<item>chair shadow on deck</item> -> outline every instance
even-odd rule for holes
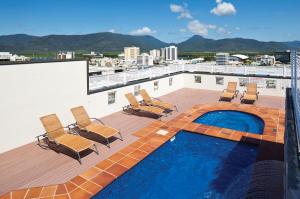
[[[217,193],[222,194],[226,192],[229,187],[244,170],[250,167],[255,164],[255,162],[263,161],[268,160],[272,160],[283,161],[283,144],[276,143],[267,141],[261,141],[254,138],[249,139],[249,138],[244,137],[240,140],[246,140],[246,142],[239,142],[233,149],[225,159],[222,165],[220,165],[216,172],[217,172],[216,176],[218,176],[210,185]],[[251,149],[251,146],[258,146],[257,150],[256,157],[249,156],[242,152],[246,152],[245,147],[247,148],[247,144]],[[283,180],[278,178],[274,179],[274,183],[284,183],[280,181]],[[284,190],[278,190],[279,194],[278,199],[282,196]],[[255,172],[255,168],[254,166],[252,173],[253,175]],[[236,166],[232,166],[232,162],[235,162]],[[251,179],[249,179],[250,184]],[[238,187],[235,188],[239,189]]]
[[[159,119],[162,118],[157,115],[153,114],[149,112],[146,112],[136,111],[132,109],[126,109],[122,111],[124,112],[122,113],[129,115],[137,115],[135,116],[150,118],[155,119]]]
[[[78,161],[78,157],[76,153],[70,149],[67,148],[62,145],[58,145],[52,142],[49,142],[47,138],[45,138],[41,141],[43,142],[37,143],[37,144],[39,147],[45,150],[51,150],[57,153],[58,154],[63,154],[68,156],[72,158],[73,159]],[[81,152],[80,153],[80,157],[83,158],[94,152],[94,150],[92,149],[87,149]]]
[[[87,132],[85,131],[80,131],[78,128],[77,131],[79,134],[81,136],[93,141],[104,145],[107,146],[107,140],[103,137],[101,137],[101,136],[94,133]],[[109,138],[108,139],[109,143],[115,142],[113,141],[120,139],[117,137],[113,136]]]

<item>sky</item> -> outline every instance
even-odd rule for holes
[[[180,42],[185,40],[194,35],[198,35],[208,38],[217,39],[238,37],[256,39],[262,41],[287,41],[300,40],[300,25],[299,21],[300,17],[300,0],[187,0],[183,1],[173,0],[0,0],[0,16],[1,20],[0,35],[19,34],[27,34],[39,36],[54,34],[84,34],[100,32],[110,32],[135,35],[151,35],[165,42]]]

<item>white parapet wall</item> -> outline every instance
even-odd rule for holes
[[[122,110],[128,103],[124,95],[129,92],[134,92],[136,86],[147,89],[151,96],[158,97],[185,87],[190,88],[208,89],[221,91],[225,88],[228,81],[236,81],[242,84],[245,80],[240,80],[239,78],[248,78],[249,81],[256,81],[263,86],[259,89],[264,95],[279,96],[284,96],[285,92],[285,87],[289,86],[289,80],[279,79],[269,79],[275,80],[276,88],[266,88],[266,78],[252,78],[246,77],[198,74],[178,74],[157,79],[153,79],[146,81],[140,81],[134,84],[127,84],[117,88],[88,95],[87,92],[87,65],[86,61],[69,61],[65,62],[35,63],[27,64],[5,65],[0,65],[0,89],[1,93],[0,114],[1,125],[0,144],[0,153],[7,151],[31,142],[35,140],[35,136],[45,132],[39,118],[45,115],[55,113],[59,116],[63,125],[74,123],[74,119],[69,109],[80,105],[84,105],[91,117],[101,117]],[[108,104],[108,93],[115,92],[115,98],[114,103]],[[195,76],[201,76],[201,83],[195,82]],[[274,81],[267,83],[272,87]],[[169,85],[170,78],[172,78],[172,85]],[[238,89],[245,90],[242,86]],[[218,77],[218,84],[215,78]]]
[[[222,75],[223,74],[218,75],[204,74],[188,74],[183,74],[184,78],[184,87],[188,88],[203,89],[221,91],[226,88],[228,82],[233,81],[238,83],[237,88],[241,94],[246,90],[246,86],[248,82],[257,83],[260,95],[276,96],[283,97],[285,96],[286,88],[289,87],[291,82],[290,79],[277,78],[259,77],[253,77]],[[195,76],[198,81],[195,81]]]
[[[0,89],[1,93],[0,114],[1,125],[0,146],[0,153],[4,152],[31,142],[35,140],[35,136],[44,133],[43,127],[39,119],[42,116],[49,114],[56,113],[59,117],[63,125],[74,123],[74,119],[70,111],[70,108],[81,105],[85,106],[91,117],[100,117],[122,110],[122,106],[129,105],[124,95],[129,92],[134,92],[134,85],[119,88],[88,95],[87,94],[87,82],[86,61],[71,61],[67,62],[37,63],[10,65],[0,65]],[[151,95],[157,97],[179,89],[184,87],[183,82],[182,75],[173,76],[173,85],[169,87],[169,77],[137,84],[149,91]],[[116,96],[115,103],[108,105],[108,93],[116,90]],[[158,89],[154,92],[154,81],[158,81]]]

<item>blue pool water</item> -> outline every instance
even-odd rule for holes
[[[254,115],[243,112],[236,111],[222,110],[220,111],[215,111],[209,112],[201,116],[194,121],[194,122],[206,125],[213,126],[241,131],[246,132],[257,134],[262,134],[264,129],[264,121],[260,118]]]
[[[147,157],[133,168],[118,178],[95,196],[94,199],[158,199],[181,198],[185,199],[202,198],[223,198],[224,191],[242,170],[255,162],[257,153],[256,146],[197,134],[181,131],[176,136],[174,141],[169,141]]]

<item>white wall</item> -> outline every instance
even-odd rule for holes
[[[107,106],[108,100],[107,91],[90,95],[87,95],[86,65],[86,61],[75,61],[71,62],[63,62],[8,65],[0,66],[0,89],[1,93],[0,114],[1,126],[0,149],[0,153],[34,141],[36,136],[44,132],[44,130],[40,122],[39,117],[56,112],[64,125],[75,122],[70,111],[70,108],[81,105],[85,106],[91,117],[99,117],[119,111],[128,103],[124,96],[126,93],[134,91],[134,85],[116,89],[116,103]],[[145,88],[154,96],[160,96],[179,89],[183,87],[182,75],[177,75],[173,77],[174,86],[168,87],[168,78],[159,79],[159,91],[153,91],[153,81],[149,82],[141,83],[141,88]]]
[[[36,136],[44,132],[42,125],[39,119],[42,116],[53,113],[57,114],[64,125],[75,122],[69,108],[77,106],[84,105],[91,117],[100,117],[122,110],[122,107],[128,104],[124,95],[129,92],[134,92],[134,85],[127,86],[103,92],[87,95],[86,61],[71,61],[69,62],[38,63],[32,64],[4,65],[0,65],[0,90],[1,94],[0,113],[1,126],[0,143],[0,153],[34,141]],[[238,77],[224,76],[224,86],[216,85],[215,76],[211,75],[202,75],[202,83],[198,84],[194,82],[194,74],[181,74],[173,76],[173,85],[169,86],[169,77],[167,77],[156,80],[140,83],[141,87],[147,89],[151,96],[158,97],[185,87],[191,88],[208,89],[221,91],[226,87],[227,81],[232,80],[238,81]],[[284,90],[280,88],[274,89],[266,89],[262,92],[267,95],[284,96]],[[108,106],[108,93],[112,91],[116,91],[116,102]],[[159,89],[154,92],[154,81],[159,81]],[[278,78],[277,81],[283,81]]]
[[[239,86],[240,78],[244,78],[248,79],[249,82],[256,82],[258,85],[258,90],[260,93],[260,95],[279,96],[285,96],[285,89],[290,86],[290,80],[288,79],[263,78],[259,78],[232,76],[215,75],[197,74],[183,74],[184,78],[184,86],[187,88],[205,89],[212,90],[221,91],[226,88],[229,81],[233,81],[238,82],[238,86],[237,88],[241,94],[242,93],[247,89],[243,86]],[[266,81],[268,80],[275,80],[276,84],[276,88],[266,88]],[[221,85],[216,84],[216,77],[224,77],[224,83],[225,84]],[[195,83],[194,76],[201,76],[201,83]]]

